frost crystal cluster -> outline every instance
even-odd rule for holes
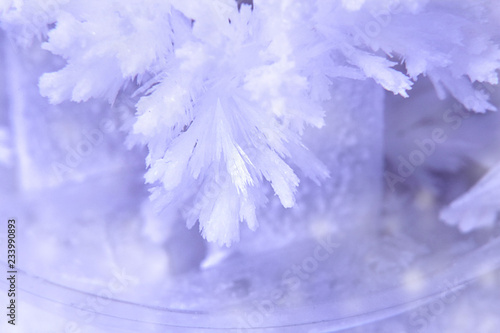
[[[148,149],[146,181],[153,185],[152,196],[160,208],[169,207],[182,211],[189,227],[198,222],[202,233],[207,240],[227,245],[239,239],[239,222],[246,222],[253,231],[258,225],[257,210],[267,202],[271,188],[285,208],[293,207],[300,181],[299,174],[310,178],[319,185],[337,171],[321,163],[321,156],[314,156],[314,147],[306,147],[301,139],[307,127],[322,128],[326,114],[337,110],[323,108],[331,96],[330,87],[337,79],[372,80],[390,92],[406,97],[414,82],[422,76],[429,77],[441,99],[450,95],[468,109],[480,113],[495,109],[478,83],[497,84],[500,64],[498,5],[496,1],[446,0],[254,0],[252,5],[230,0],[183,1],[179,0],[122,1],[82,0],[3,0],[0,4],[1,26],[23,44],[37,37],[43,41],[42,47],[67,61],[65,67],[55,72],[43,74],[39,82],[40,93],[54,103],[66,101],[82,102],[94,98],[103,98],[113,103],[120,91],[134,91],[136,118],[128,138],[131,144],[146,145]]]

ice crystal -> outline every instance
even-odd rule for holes
[[[449,206],[442,210],[440,217],[450,225],[457,225],[462,232],[469,232],[475,229],[483,227],[491,227],[496,222],[500,207],[498,200],[500,192],[500,164],[493,168],[474,186],[470,190],[454,201]]]

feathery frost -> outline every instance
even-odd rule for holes
[[[451,95],[468,109],[478,112],[495,110],[486,93],[473,87],[476,82],[498,83],[497,70],[500,66],[500,51],[498,47],[498,24],[489,8],[495,6],[495,1],[362,0],[358,1],[254,0],[252,6],[242,4],[240,8],[235,0],[152,0],[147,2],[136,0],[107,1],[87,0],[23,0],[2,2],[0,8],[2,27],[25,42],[36,37],[45,41],[41,47],[66,60],[66,66],[58,71],[44,74],[40,80],[40,90],[53,104],[68,100],[79,102],[94,98],[104,98],[112,103],[122,88],[137,85],[136,119],[129,142],[148,146],[146,181],[153,185],[152,196],[160,208],[170,206],[182,211],[189,227],[199,222],[200,230],[207,240],[227,245],[239,239],[239,222],[245,221],[251,230],[258,226],[257,209],[265,204],[268,184],[286,208],[293,207],[299,183],[298,169],[319,184],[337,170],[330,170],[303,145],[301,137],[306,127],[322,128],[325,111],[322,102],[329,100],[329,84],[337,78],[372,79],[387,90],[406,97],[414,82],[421,74],[430,77],[440,98]]]

